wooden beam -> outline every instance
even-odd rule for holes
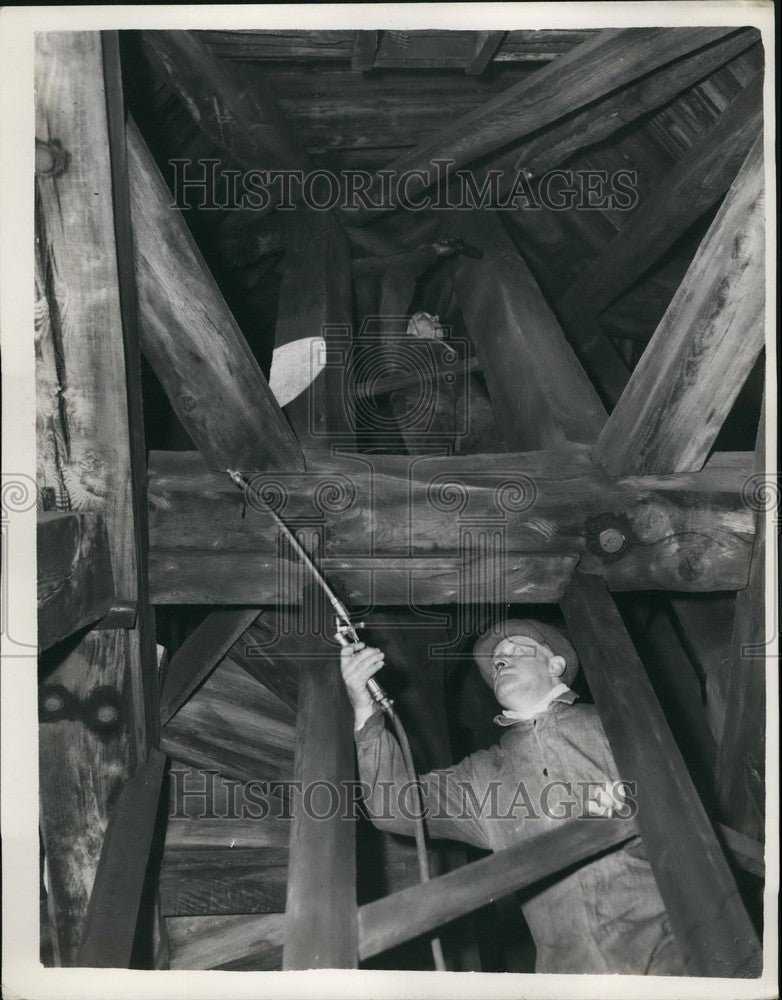
[[[758,42],[759,32],[752,27],[733,33],[699,49],[695,50],[586,106],[581,110],[564,118],[555,120],[499,157],[493,158],[487,166],[476,170],[476,179],[480,186],[489,168],[505,171],[499,188],[501,195],[511,189],[518,171],[525,169],[533,179],[562,164],[576,152],[603,140],[642,117],[669,103],[678,95],[707,77]]]
[[[607,247],[585,270],[559,303],[558,311],[573,332],[577,348],[581,315],[595,316],[626,290],[672,246],[682,234],[723,196],[734,180],[753,142],[762,129],[762,74],[759,74],[724,111],[713,126],[685,155],[640,204]]]
[[[226,30],[215,30],[199,31],[197,35],[215,56],[225,59],[276,61],[289,62],[293,60],[300,62],[313,59],[318,61],[335,60],[346,62],[350,60],[355,34],[354,30],[333,30],[315,31],[292,29],[277,31],[263,29],[242,31]]]
[[[757,525],[747,586],[738,592],[731,645],[730,666],[726,688],[724,724],[717,752],[715,785],[722,819],[733,829],[756,840],[763,840],[765,831],[766,687],[767,662],[774,654],[766,640],[765,587],[767,517],[771,516],[771,530],[779,531],[778,509],[766,510],[767,490],[774,496],[772,474],[765,472],[765,403],[762,407],[755,458],[755,474],[749,481],[754,488],[751,498],[757,508]]]
[[[455,628],[425,620],[415,610],[390,608],[373,614],[362,634],[363,642],[384,649],[396,709],[407,725],[413,757],[420,773],[450,766],[454,760],[446,709],[446,655],[433,651],[449,647],[455,632]],[[361,899],[369,902],[418,884],[421,878],[413,838],[403,838],[374,829],[373,870],[360,869],[359,880]],[[447,967],[451,971],[480,971],[481,966],[473,923],[463,921],[459,928],[452,928],[440,937]],[[440,840],[429,844],[430,868],[433,876],[464,866],[466,862],[465,847],[455,842]]]
[[[233,779],[244,781],[265,781],[288,780],[292,777],[295,734],[295,717],[292,711],[227,656],[194,695],[161,730],[161,748],[176,759],[198,768],[215,770]]]
[[[761,879],[765,879],[765,848],[763,844],[720,823],[718,829],[720,835],[731,854],[735,863],[745,870],[755,875]]]
[[[670,473],[702,468],[724,420],[762,348],[765,335],[765,249],[763,153],[762,137],[758,137],[705,237],[683,281],[602,432],[592,454],[612,473]]]
[[[141,348],[162,384],[182,424],[211,467],[219,471],[232,466],[248,471],[268,468],[301,469],[304,465],[301,450],[238,326],[223,299],[179,211],[171,206],[171,196],[136,126],[130,121],[127,130],[130,196],[141,326]]]
[[[283,117],[270,93],[264,92],[263,101],[258,100],[257,91],[250,91],[240,85],[234,67],[215,57],[203,43],[198,33],[189,31],[146,31],[141,33],[144,45],[166,74],[199,128],[245,170],[277,170],[302,168],[303,154],[286,130]],[[275,207],[271,203],[266,209],[259,208],[255,214],[271,211]]]
[[[134,708],[135,745],[138,762],[146,762],[148,750],[158,743],[159,673],[154,621],[149,598],[146,446],[141,387],[141,360],[139,340],[138,293],[135,279],[127,155],[126,114],[118,31],[101,34],[106,103],[107,127],[112,183],[112,195],[120,308],[122,323],[128,417],[128,430],[134,531],[133,536],[136,571],[136,593],[118,593],[119,602],[135,605],[133,628],[129,635],[131,692]],[[111,609],[111,620],[121,620],[122,607],[120,603]],[[108,627],[105,619],[100,627]]]
[[[103,515],[94,513],[39,512],[37,522],[38,647],[42,651],[83,628],[94,623],[107,614],[112,604],[114,584],[106,525]]]
[[[466,74],[472,76],[480,76],[498,52],[508,32],[500,31],[481,31],[475,33],[474,49],[465,68]]]
[[[231,847],[228,842],[218,847],[168,850],[163,855],[159,883],[162,915],[166,917],[231,914],[279,913],[284,910],[288,875],[288,848],[259,848]]]
[[[634,823],[627,820],[602,819],[598,821],[576,821],[564,823],[517,846],[506,849],[425,883],[412,886],[359,908],[359,957],[363,960],[441,926],[511,892],[530,887],[537,882],[617,846],[637,833]]]
[[[356,30],[351,59],[351,69],[355,72],[369,72],[373,67],[380,40],[381,32]]]
[[[388,168],[400,174],[406,171],[423,170],[433,181],[432,160],[449,159],[455,170],[576,111],[660,67],[726,36],[732,30],[723,28],[633,29],[607,29],[576,46],[540,70],[468,114],[448,124],[433,137],[391,163]],[[429,185],[424,179],[408,185],[408,196],[413,200]],[[355,213],[356,224],[366,223],[378,213],[367,210]]]
[[[80,944],[78,965],[90,967],[129,968],[131,959],[144,882],[152,845],[166,763],[166,756],[152,748],[146,760],[124,786],[113,809],[102,850]]]
[[[38,496],[52,496],[56,510],[98,513],[105,518],[116,595],[130,603],[141,599],[139,551],[137,544],[138,510],[133,508],[140,474],[131,441],[139,415],[129,410],[121,283],[118,272],[117,227],[112,205],[114,179],[100,34],[93,32],[52,32],[36,36],[36,146],[45,152],[35,178],[36,242],[36,453]],[[154,719],[144,718],[142,692],[148,667],[142,657],[142,641],[134,630],[93,631],[76,643],[50,649],[41,660],[41,703],[44,708],[39,729],[41,827],[49,878],[48,905],[56,965],[74,965],[112,803],[154,736]],[[111,707],[113,721],[103,729],[71,709],[90,699],[95,688]]]
[[[332,64],[350,62],[355,45],[355,31],[292,31],[251,30],[247,31],[199,31],[198,35],[212,52],[223,59],[271,63],[290,62],[327,61]],[[407,32],[388,32],[393,36],[385,46],[383,68],[462,68],[476,32],[449,30],[427,30]],[[508,32],[508,42],[499,55],[501,62],[548,62],[596,33],[592,30],[574,29],[548,29],[544,30],[522,30]]]
[[[460,256],[455,266],[457,298],[485,378],[495,415],[509,450],[526,450],[555,448],[569,442],[591,444],[596,440],[607,417],[598,396],[589,382],[532,275],[498,218],[482,211],[455,213],[443,224],[447,229],[452,223],[463,236],[483,254],[480,260]]]
[[[474,547],[437,556],[338,556],[325,558],[323,568],[353,606],[410,606],[487,603],[487,581],[491,581],[493,595],[518,603],[552,603],[558,600],[578,559],[578,554],[501,552],[486,539],[488,551],[481,551],[479,538]],[[300,604],[300,592],[287,587],[288,580],[297,576],[296,566],[259,552],[238,550],[220,555],[202,551],[173,550],[155,555],[152,577],[157,604],[227,603],[245,603],[250,596],[261,598],[265,604],[287,606]],[[656,566],[628,579],[656,585],[661,576],[672,577],[676,572]],[[716,573],[707,573],[706,586],[716,576],[725,576],[728,582],[743,577],[744,567],[729,568],[730,556]],[[236,573],[237,559],[243,563]],[[621,581],[622,572],[613,575]]]
[[[484,603],[487,578],[496,582],[498,602],[547,600],[564,582],[580,554],[582,568],[603,574],[612,589],[714,590],[741,587],[747,580],[754,520],[742,497],[742,487],[751,470],[751,455],[717,455],[702,472],[675,476],[611,478],[570,451],[435,458],[398,456],[373,472],[368,456],[357,469],[352,459],[329,470],[302,475],[257,477],[256,487],[284,503],[283,516],[299,524],[317,525],[322,534],[324,567],[352,602],[403,604],[421,594],[428,599],[413,603]],[[152,453],[149,487],[153,594],[161,603],[282,603],[299,598],[302,578],[299,564],[277,548],[277,532],[269,514],[248,507],[242,517],[243,497],[227,480],[208,471],[201,460],[186,453]],[[500,597],[502,580],[507,581],[506,597]],[[501,524],[495,531],[486,528],[493,520]]]
[[[704,681],[705,693],[705,707],[711,731],[717,744],[721,741],[727,704],[727,689],[730,670],[732,629],[735,617],[736,599],[733,593],[715,593],[706,595],[682,594],[671,595],[670,602],[674,623],[682,644]]]
[[[221,609],[208,614],[202,622],[175,653],[170,662],[161,695],[160,714],[161,723],[167,723],[221,660],[239,636],[249,628],[261,612],[259,607]]]
[[[288,216],[286,230],[286,247],[275,336],[275,348],[270,375],[272,385],[285,383],[292,378],[298,380],[300,391],[283,409],[304,450],[328,452],[334,446],[354,448],[354,420],[351,413],[348,386],[352,316],[350,252],[346,236],[330,212],[312,211],[301,207]]]
[[[258,915],[174,917],[167,920],[171,952],[171,970],[177,970],[244,968],[255,971],[280,969],[285,925],[285,914],[279,913]]]
[[[759,975],[762,967],[761,946],[752,927],[723,854],[658,703],[644,669],[603,580],[578,571],[572,577],[560,606],[585,672],[620,774],[636,783],[639,829],[689,975],[748,977]]]
[[[231,658],[295,712],[298,704],[298,672],[301,655],[301,640],[296,623],[299,614],[298,610],[292,612],[267,609],[254,625],[236,640],[231,650]]]
[[[355,968],[358,962],[355,825],[340,809],[328,818],[316,819],[314,813],[323,809],[312,800],[312,809],[303,809],[301,795],[296,805],[291,833],[283,969],[334,968]],[[326,645],[323,630],[328,628],[321,590],[312,584],[308,589],[308,607],[313,610],[312,620],[302,623],[312,632],[299,669],[299,688],[294,776],[305,791],[316,782],[328,782],[342,794],[355,775],[352,714],[340,673],[337,653]]]

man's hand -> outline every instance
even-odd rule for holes
[[[363,643],[359,642],[342,648],[341,653],[341,672],[354,713],[356,730],[360,729],[374,711],[374,702],[367,688],[367,681],[384,666],[384,653],[379,649],[367,646]]]

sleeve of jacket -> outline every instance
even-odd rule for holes
[[[355,735],[359,778],[363,785],[364,802],[373,825],[384,831],[414,836],[414,818],[419,808],[398,742],[386,727],[382,713],[377,710]],[[425,821],[430,837],[454,839],[486,849],[491,848],[486,828],[478,812],[477,804],[482,791],[476,787],[475,758],[473,754],[449,768],[434,770],[420,776]]]

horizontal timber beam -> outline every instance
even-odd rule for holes
[[[381,456],[376,472],[369,456],[346,456],[317,472],[256,476],[255,489],[291,523],[313,528],[321,534],[323,566],[351,603],[488,603],[486,580],[473,572],[486,570],[497,583],[496,602],[555,600],[579,556],[582,568],[603,575],[612,589],[730,590],[746,584],[754,529],[754,512],[746,506],[741,490],[751,470],[752,454],[718,453],[702,472],[672,476],[612,477],[571,450],[446,458]],[[298,599],[303,581],[300,566],[280,544],[277,526],[251,493],[246,498],[224,477],[210,472],[196,453],[152,453],[150,459],[151,587],[157,603],[280,603]]]
[[[532,886],[537,882],[617,846],[638,833],[632,821],[615,819],[569,821],[520,845],[497,852],[491,856],[469,864],[427,882],[412,886],[360,907],[358,911],[359,957],[364,960],[432,930],[512,892]]]

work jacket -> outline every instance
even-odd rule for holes
[[[621,797],[619,815],[633,815],[632,785],[621,785],[600,719],[593,706],[574,704],[576,695],[569,689],[536,718],[520,721],[497,717],[504,730],[497,745],[468,756],[450,768],[435,770],[420,777],[428,833],[497,851],[519,844],[566,820],[597,812],[602,789]],[[536,945],[536,972],[682,975],[684,970],[657,885],[638,836],[621,847],[558,878],[549,879],[522,898],[522,909]],[[360,780],[366,785],[365,804],[373,822],[379,829],[413,835],[416,806],[412,796],[400,795],[410,782],[398,744],[378,710],[355,735]]]

